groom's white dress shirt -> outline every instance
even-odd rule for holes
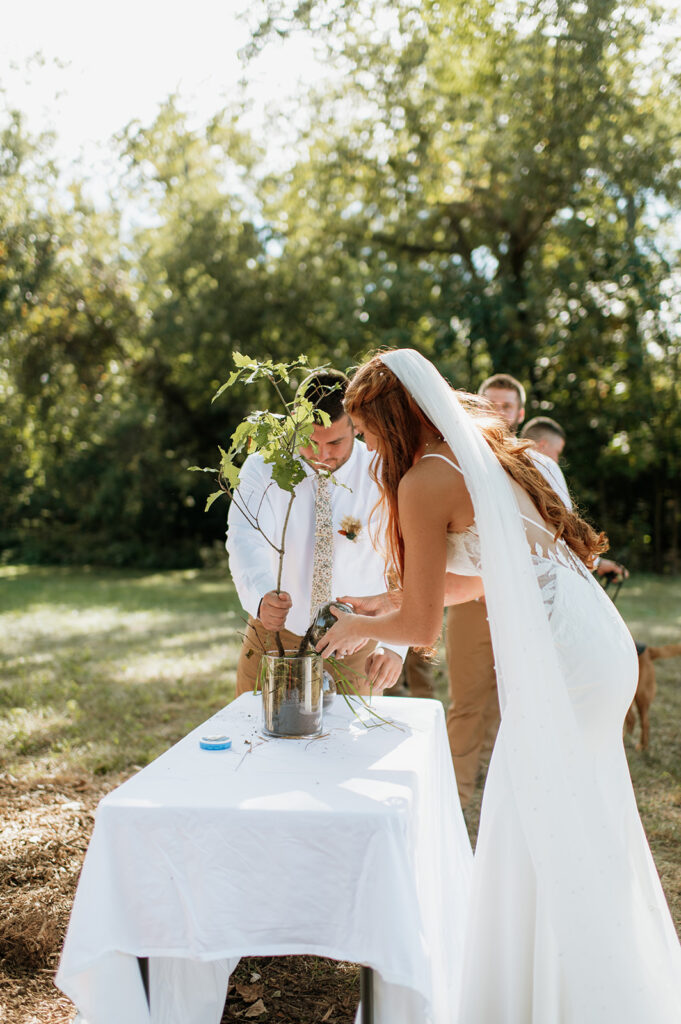
[[[370,532],[370,516],[379,498],[378,488],[369,475],[371,456],[363,442],[355,440],[350,457],[333,475],[336,484],[329,482],[333,527],[332,593],[334,597],[345,595],[365,596],[386,591],[384,556],[373,547]],[[297,487],[287,530],[281,588],[292,596],[292,606],[286,621],[286,629],[303,636],[310,623],[311,584],[315,533],[314,504],[318,475],[301,459],[307,477]],[[242,607],[255,619],[262,596],[276,589],[278,554],[238,509],[238,501],[232,500],[228,516],[227,548],[232,575]],[[239,487],[240,500],[258,520],[266,536],[279,544],[290,495],[272,482],[272,467],[255,453],[247,458],[242,468]],[[403,656],[407,648],[382,644]],[[353,539],[342,532],[351,533],[357,531]]]

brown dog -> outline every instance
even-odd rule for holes
[[[660,658],[668,658],[681,656],[681,644],[671,644],[659,647],[653,647],[637,644],[639,670],[637,687],[634,700],[626,715],[625,727],[628,732],[633,732],[636,717],[634,708],[638,708],[641,726],[641,737],[636,749],[643,750],[647,749],[649,740],[649,709],[656,692],[656,683],[654,661]]]

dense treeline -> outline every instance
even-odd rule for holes
[[[666,49],[650,3],[483,3],[346,0],[345,4],[264,0],[254,8],[253,50],[291,32],[311,32],[342,74],[299,103],[299,143],[282,170],[226,111],[197,131],[170,98],[152,125],[131,124],[118,139],[124,176],[105,211],[92,205],[79,185],[64,193],[44,140],[28,138],[18,112],[5,115],[0,136],[0,438],[2,442],[0,548],[5,559],[151,566],[196,564],[223,535],[225,506],[202,512],[209,483],[187,467],[210,464],[244,409],[209,400],[230,369],[232,351],[289,358],[301,354],[345,368],[379,345],[413,345],[434,359],[455,385],[473,390],[487,374],[504,369],[520,377],[531,391],[527,416],[541,412],[560,420],[568,432],[566,474],[591,518],[610,533],[617,557],[640,567],[678,571],[681,512],[681,354],[678,247],[674,229],[681,212],[681,89],[674,47]]]

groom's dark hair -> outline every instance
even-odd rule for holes
[[[343,405],[344,396],[349,382],[347,376],[339,370],[322,370],[311,373],[301,384],[297,392],[297,397],[304,398],[312,404],[315,409],[324,412],[329,416],[332,423],[336,421],[346,414]]]

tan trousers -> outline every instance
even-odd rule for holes
[[[260,621],[249,617],[248,623],[237,666],[236,689],[236,696],[255,690],[263,651],[267,650],[276,653],[276,643],[273,631],[267,631]],[[338,660],[342,667],[342,671],[357,692],[367,696],[371,692],[364,671],[365,660],[377,644],[371,641],[354,654]],[[284,629],[279,632],[285,650],[298,650],[302,637]],[[343,681],[338,672],[332,665],[325,663],[325,668],[329,670],[336,680],[338,691],[354,692]]]
[[[493,744],[500,722],[500,717],[494,661],[485,600],[478,600],[448,607],[445,639],[449,681],[450,704],[446,715],[449,740],[460,799],[463,807],[469,802],[475,787],[482,753]]]
[[[435,697],[434,678],[434,668],[433,663],[409,647],[404,662],[402,676],[412,696],[416,697],[431,698]]]

